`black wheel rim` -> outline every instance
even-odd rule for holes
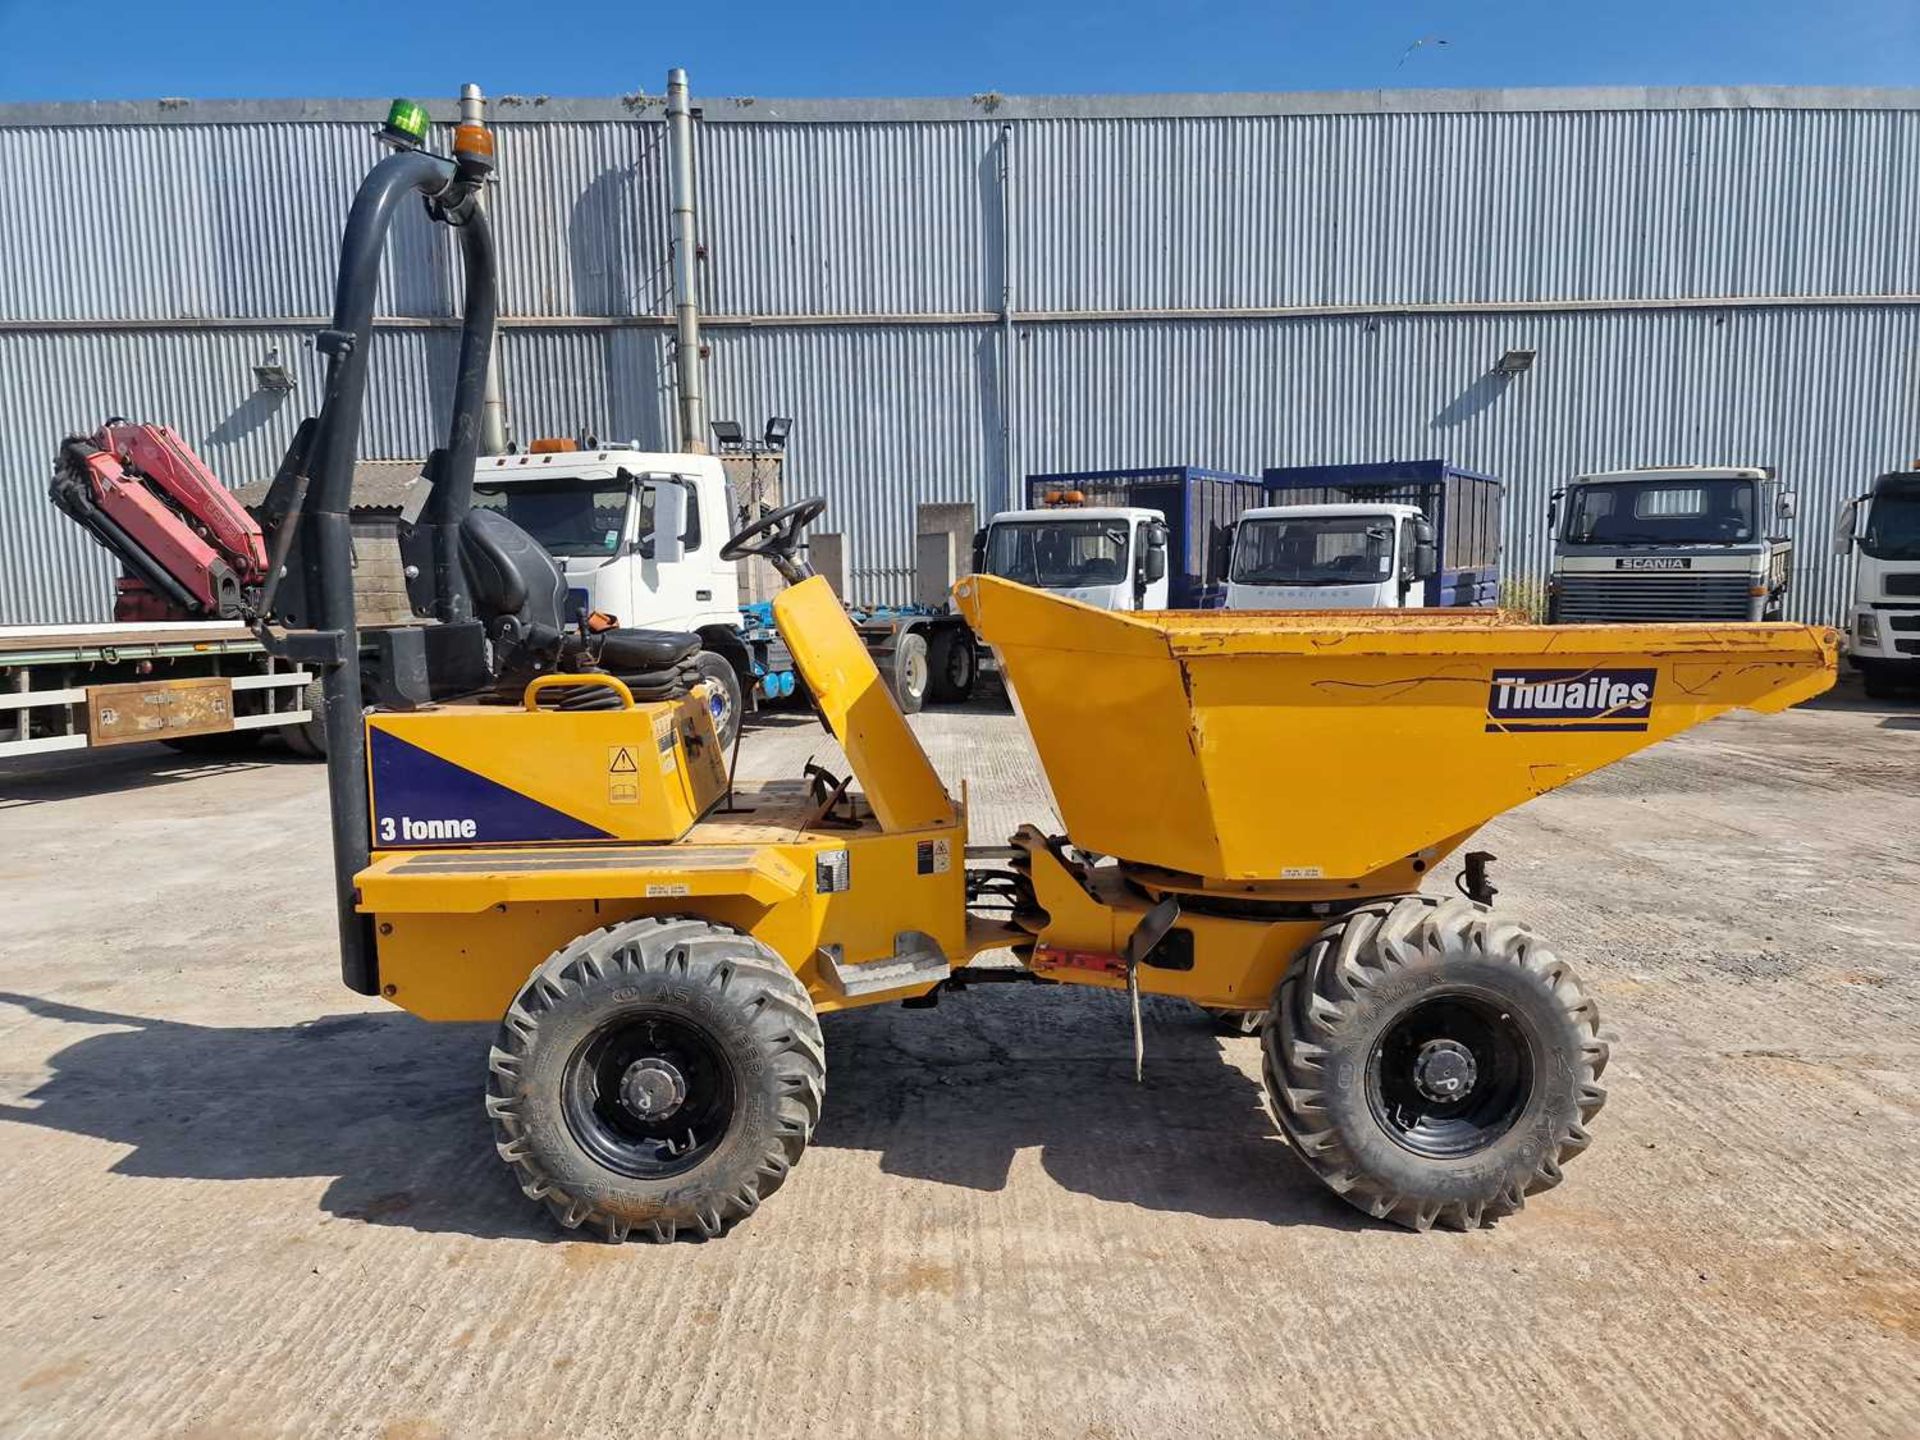
[[[688,1172],[702,1163],[726,1138],[735,1112],[736,1086],[733,1068],[711,1034],[680,1016],[658,1011],[635,1011],[610,1020],[586,1040],[569,1059],[562,1087],[565,1118],[574,1138],[598,1163],[617,1173],[637,1179],[665,1179]]]
[[[1394,1019],[1375,1043],[1368,1063],[1367,1096],[1376,1119],[1392,1139],[1419,1156],[1453,1160],[1482,1152],[1513,1128],[1534,1093],[1534,1047],[1513,1008],[1481,992],[1459,990],[1426,997]]]

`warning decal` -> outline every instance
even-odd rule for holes
[[[610,746],[607,770],[607,797],[609,805],[638,805],[640,797],[636,781],[638,770],[632,747],[624,746]]]

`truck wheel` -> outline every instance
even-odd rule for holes
[[[977,659],[972,634],[967,631],[948,628],[936,633],[930,645],[931,699],[945,703],[961,703],[971,698],[976,679]]]
[[[1590,1144],[1586,1127],[1605,1100],[1599,1081],[1609,1050],[1598,1038],[1598,1013],[1568,970],[1522,926],[1465,900],[1411,896],[1362,906],[1326,927],[1278,985],[1263,1036],[1265,1079],[1274,1116],[1302,1161],[1344,1199],[1373,1216],[1422,1231],[1435,1223],[1466,1230],[1521,1209],[1526,1196],[1560,1183],[1562,1165]]]
[[[825,1088],[824,1042],[805,986],[776,954],[749,936],[699,920],[642,918],[594,931],[561,949],[535,970],[504,1018],[491,1058],[487,1105],[500,1155],[511,1164],[524,1191],[570,1230],[589,1224],[614,1242],[633,1235],[665,1242],[684,1234],[715,1237],[755,1210],[799,1161],[819,1116]]]
[[[722,751],[729,751],[740,729],[743,715],[743,694],[740,678],[732,663],[725,656],[711,650],[702,650],[696,655],[694,663],[702,678],[710,683],[709,702]]]
[[[326,736],[324,727],[322,682],[316,678],[304,688],[300,707],[309,711],[312,719],[280,726],[278,732],[282,740],[294,755],[310,759],[325,759],[327,752]]]
[[[926,700],[932,673],[926,636],[917,632],[906,632],[897,637],[892,659],[892,687],[902,712],[910,715],[921,712]]]

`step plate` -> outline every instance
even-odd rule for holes
[[[858,964],[844,963],[839,946],[823,946],[817,953],[819,973],[829,988],[842,997],[852,999],[891,991],[934,984],[949,978],[952,967],[934,939],[921,932],[903,932],[896,937],[896,953],[883,959]]]

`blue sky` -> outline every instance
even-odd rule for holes
[[[697,91],[712,95],[963,95],[989,90],[1015,94],[1628,84],[1920,85],[1920,0],[1634,0],[1586,5],[1560,0],[1496,0],[1492,3],[1374,3],[1370,0],[1022,0],[994,4],[925,0],[646,4],[592,0],[505,4],[492,0],[197,0],[0,0],[0,101],[156,97],[451,95],[467,79],[491,91],[595,96],[661,88],[669,65],[687,65]]]

